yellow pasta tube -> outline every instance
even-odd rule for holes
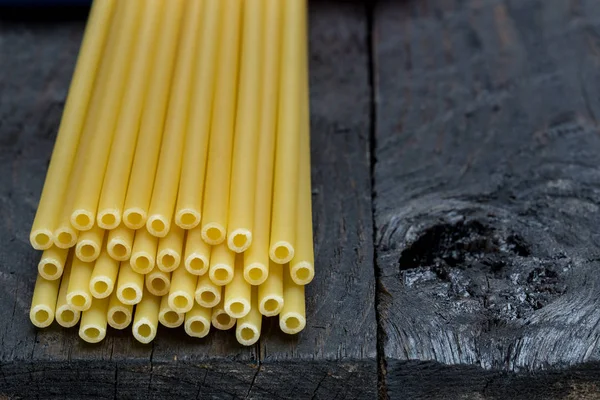
[[[70,220],[70,216],[78,182],[81,176],[86,156],[92,136],[92,132],[90,128],[96,120],[98,112],[96,107],[98,94],[95,92],[100,92],[100,86],[106,79],[105,66],[103,63],[99,76],[96,80],[98,84],[94,91],[94,95],[85,125],[85,126],[75,158],[72,171],[68,179],[69,181],[64,198],[64,205],[56,224],[53,236],[53,243],[60,248],[67,249],[76,245],[79,232],[72,227]]]
[[[170,273],[161,271],[156,265],[152,271],[145,276],[146,286],[149,292],[157,296],[163,296],[167,295],[170,289]]]
[[[151,83],[146,97],[135,154],[128,187],[123,216],[124,223],[131,229],[138,229],[146,224],[156,175],[167,108],[167,104],[175,58],[175,46],[174,42],[179,23],[177,14],[181,7],[181,1],[178,0],[175,5],[169,3],[165,12],[163,29],[165,29],[158,37],[158,42],[153,63],[153,67]],[[178,65],[184,61],[178,60]]]
[[[209,268],[211,255],[211,246],[204,242],[201,236],[201,227],[197,227],[187,231],[184,258],[184,266],[191,274],[198,275],[206,274]]]
[[[111,60],[108,79],[104,88],[102,99],[99,105],[97,124],[94,135],[91,140],[82,174],[79,180],[71,215],[71,223],[77,230],[89,230],[94,225],[102,183],[106,169],[111,144],[114,134],[116,121],[125,87],[125,82],[132,54],[131,50],[135,41],[135,33],[142,15],[137,11],[140,3],[136,1],[123,2],[123,22],[117,26],[119,39],[116,44],[114,55]]]
[[[79,333],[80,338],[89,343],[97,343],[103,340],[106,336],[107,324],[107,313],[109,302],[108,297],[103,299],[95,299],[93,300],[90,308],[81,314]]]
[[[196,337],[200,338],[205,337],[209,333],[211,324],[212,308],[206,308],[196,303],[195,303],[190,311],[185,314],[185,322],[184,327],[187,334],[192,337]]]
[[[206,166],[206,156],[208,145],[214,88],[216,66],[220,32],[222,4],[221,0],[205,0],[199,25],[200,29],[196,52],[195,77],[192,82],[190,107],[188,118],[185,142],[183,154],[175,218],[176,224],[185,229],[195,228],[200,223]],[[202,2],[193,2],[194,6],[199,7]]]
[[[124,329],[129,326],[132,320],[133,312],[133,305],[128,305],[124,304],[118,299],[116,290],[110,296],[108,308],[107,315],[108,324],[112,327],[116,329]]]
[[[205,188],[202,218],[202,236],[205,241],[213,246],[225,241],[228,218],[230,179],[232,152],[232,145],[235,123],[235,109],[237,93],[237,85],[240,33],[240,18],[242,7],[240,0],[224,0],[223,22],[221,28],[220,47],[217,59],[219,67],[216,76],[212,115]]]
[[[154,295],[145,290],[142,300],[136,307],[134,318],[133,329],[132,329],[135,339],[142,343],[146,344],[151,342],[155,338],[158,326],[158,318],[161,299],[160,297]]]
[[[171,85],[171,76],[165,76],[161,95],[169,100],[159,160],[154,183],[146,227],[154,236],[163,237],[169,232],[177,195],[186,122],[189,105],[191,79],[193,75],[194,46],[196,37],[198,14],[187,13],[183,23],[184,29],[181,36],[173,80]],[[168,64],[169,71],[173,69],[182,16],[185,2],[181,0],[172,0],[167,3],[165,22],[161,34],[165,47],[162,51],[164,58],[159,61]],[[198,8],[193,2],[188,2],[191,8]],[[165,102],[163,108],[168,105]]]
[[[211,254],[209,274],[210,279],[217,285],[221,286],[229,284],[234,279],[234,270],[236,257],[235,253],[230,250],[225,243],[213,247]]]
[[[194,301],[194,294],[196,287],[198,277],[189,273],[185,268],[178,268],[172,273],[171,280],[171,285],[168,296],[168,304],[171,309],[179,313],[186,313],[192,308]]]
[[[48,326],[53,322],[55,315],[55,310],[57,302],[60,280],[47,280],[38,274],[35,285],[30,312],[30,320],[36,327],[43,328]]]
[[[276,148],[270,246],[269,254],[271,259],[280,264],[287,263],[293,258],[296,238],[298,180],[299,174],[299,156],[301,112],[301,86],[305,82],[301,75],[304,69],[302,63],[307,59],[302,54],[305,48],[303,44],[306,40],[306,2],[302,0],[284,2],[283,13],[282,50],[280,72],[279,101]]]
[[[82,232],[79,236],[75,250],[76,256],[81,260],[87,262],[93,262],[99,257],[104,239],[105,234],[105,230],[95,225],[90,230]]]
[[[252,287],[251,302],[252,306],[248,314],[242,318],[237,320],[236,329],[236,337],[239,343],[243,345],[248,346],[255,344],[258,340],[260,336],[262,324],[262,315],[259,311],[258,306],[258,288],[254,286]]]
[[[228,330],[232,328],[236,323],[236,319],[229,316],[226,312],[224,308],[224,297],[222,293],[221,300],[218,305],[213,308],[211,320],[212,320],[212,325],[216,328],[220,330]],[[223,286],[223,291],[225,289]]]
[[[158,243],[157,263],[159,270],[166,272],[170,272],[176,269],[180,264],[185,232],[184,230],[177,226],[173,226],[165,237],[160,239]]]
[[[30,242],[35,249],[42,250],[48,249],[52,246],[54,230],[61,213],[69,181],[66,177],[72,173],[72,169],[88,107],[92,92],[97,69],[100,62],[115,6],[117,0],[95,1],[90,13],[68,95],[49,167],[30,235]]]
[[[206,274],[199,277],[195,292],[195,296],[196,302],[202,306],[207,308],[211,308],[215,306],[220,302],[221,298],[221,286],[216,285],[212,282],[207,274]]]
[[[110,61],[113,56],[118,38],[116,32],[113,31],[109,37],[105,53],[96,78],[92,97],[91,101],[73,164],[73,168],[68,178],[68,183],[64,197],[63,206],[60,212],[53,234],[53,238],[55,245],[61,248],[69,248],[75,246],[78,235],[78,231],[74,229],[71,223],[70,218],[78,188],[78,185],[82,175],[88,154],[91,141],[94,136],[94,131],[98,123],[99,109],[107,82],[110,78],[109,73],[111,61]]]
[[[312,213],[311,171],[310,156],[310,123],[309,100],[308,73],[308,60],[304,60],[302,64],[303,68],[302,105],[300,151],[300,160],[298,204],[297,229],[295,252],[294,258],[290,263],[290,274],[295,283],[305,285],[311,282],[314,277],[314,259],[313,236]],[[307,56],[305,50],[302,55]]]
[[[144,284],[144,276],[134,271],[128,262],[121,262],[117,284],[117,288],[116,290],[118,299],[124,304],[129,305],[133,305],[137,304],[142,300]]]
[[[43,252],[40,260],[38,264],[38,273],[44,278],[48,280],[55,280],[60,278],[63,272],[69,251],[68,249],[63,249],[53,246]]]
[[[256,172],[256,185],[254,209],[254,226],[252,246],[244,254],[244,277],[251,284],[258,285],[265,281],[269,272],[269,254],[271,219],[275,141],[278,95],[281,34],[281,8],[282,2],[278,0],[267,0],[265,31],[263,35],[264,45],[264,55],[262,65],[262,91],[260,99],[260,115],[258,145],[258,157]]]
[[[89,289],[89,285],[94,266],[94,264],[82,261],[75,257],[73,257],[72,266],[68,287],[67,296],[67,302],[74,310],[83,311],[89,309],[92,303],[92,296]]]
[[[230,192],[228,231],[228,245],[231,250],[240,253],[248,249],[252,243],[255,193],[256,187],[256,167],[258,155],[257,151],[259,120],[259,102],[262,85],[261,78],[261,67],[263,60],[263,43],[262,39],[263,21],[266,5],[264,0],[246,0],[243,4],[242,38],[240,62],[240,71],[233,153]]]
[[[159,322],[164,326],[170,328],[175,328],[181,326],[183,323],[185,318],[185,314],[174,312],[168,305],[168,296],[163,296],[161,300],[159,312]]]
[[[290,276],[289,269],[284,266],[283,271],[283,290],[284,304],[279,316],[279,322],[280,328],[284,333],[291,334],[295,334],[304,329],[306,323],[305,308],[305,289],[304,285],[299,285],[294,282]]]
[[[245,316],[249,313],[251,306],[251,285],[244,280],[243,273],[243,257],[237,254],[235,262],[235,269],[233,278],[231,282],[225,286],[225,299],[224,306],[227,314],[234,318],[241,318]]]
[[[258,308],[261,314],[267,316],[273,316],[277,315],[281,312],[284,303],[283,288],[283,268],[287,268],[287,266],[274,263],[271,261],[270,269],[268,278],[258,288]]]
[[[74,326],[79,322],[80,316],[80,311],[76,310],[69,305],[66,298],[72,265],[72,260],[69,260],[65,267],[58,294],[55,312],[55,319],[61,326],[66,328]]]
[[[119,262],[109,256],[109,255],[105,248],[101,253],[99,257],[95,262],[89,285],[89,289],[93,297],[98,298],[104,298],[109,296],[113,292],[115,284],[117,280],[119,269]]]
[[[107,251],[112,258],[118,261],[126,261],[130,259],[134,238],[135,231],[128,228],[125,225],[121,224],[116,229],[109,231],[107,243]]]
[[[156,255],[158,244],[158,238],[150,234],[146,229],[142,228],[136,232],[134,243],[130,259],[131,266],[134,271],[140,274],[147,274],[154,268]]]
[[[138,134],[141,114],[150,76],[150,70],[155,49],[154,44],[159,31],[159,23],[163,8],[164,2],[146,2],[140,11],[142,15],[141,24],[133,51],[133,57],[127,80],[127,88],[125,92],[112,146],[98,206],[97,224],[104,229],[115,229],[121,222],[123,208]]]

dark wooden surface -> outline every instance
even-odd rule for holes
[[[317,277],[307,290],[308,327],[297,337],[282,336],[272,321],[265,321],[261,342],[248,349],[238,345],[231,333],[213,333],[204,340],[189,340],[181,330],[162,329],[152,346],[136,343],[128,332],[111,331],[103,344],[87,346],[78,339],[75,331],[57,328],[36,331],[27,319],[38,254],[29,248],[28,234],[50,155],[84,25],[85,10],[72,9],[59,19],[50,12],[25,16],[19,11],[0,9],[0,302],[0,394],[12,398],[282,398],[503,399],[600,399],[600,377],[600,166],[600,11],[595,0],[387,0],[377,1],[311,1],[311,90],[313,199]]]
[[[599,378],[600,298],[600,126],[600,8],[595,0],[529,0],[423,1],[380,1],[374,13],[374,43],[377,116],[375,141],[374,194],[381,344],[385,364],[382,375],[387,392],[392,398],[600,398]]]

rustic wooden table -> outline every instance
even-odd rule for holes
[[[153,345],[140,345],[126,332],[111,331],[103,344],[83,344],[72,329],[35,330],[27,318],[39,254],[30,248],[28,235],[58,126],[85,21],[85,10],[70,9],[59,16],[51,11],[28,14],[0,8],[0,305],[0,395],[9,398],[288,398],[499,399],[600,399],[600,124],[600,8],[595,0],[432,0],[330,1],[310,2],[310,53],[313,199],[317,277],[307,290],[307,328],[297,337],[286,337],[269,321],[257,346],[239,347],[231,333],[213,333],[203,340],[191,340],[180,331],[161,329]]]

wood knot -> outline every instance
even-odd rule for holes
[[[459,308],[468,304],[470,309],[485,309],[491,313],[490,319],[506,321],[521,318],[533,311],[541,308],[566,292],[566,285],[563,274],[570,261],[567,257],[550,260],[541,260],[532,254],[531,246],[519,233],[497,229],[492,226],[490,221],[478,220],[465,220],[452,223],[441,223],[429,227],[401,252],[399,260],[400,276],[404,287],[430,293],[432,298],[442,301],[456,302]]]

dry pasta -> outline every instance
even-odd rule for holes
[[[129,171],[133,162],[134,153],[139,130],[140,118],[150,76],[151,61],[156,49],[155,45],[159,21],[162,9],[162,2],[147,2],[142,9],[143,14],[132,61],[128,76],[128,89],[124,94],[123,104],[116,127],[115,138],[112,144],[111,150],[98,207],[97,222],[99,226],[105,229],[115,229],[121,222],[124,203],[130,175],[122,172]]]
[[[64,178],[71,173],[71,169],[77,149],[95,79],[95,72],[101,59],[106,39],[117,0],[94,1],[82,43],[75,71],[73,76],[53,154],[48,170],[46,179],[30,235],[31,244],[35,249],[44,250],[50,248],[57,219],[60,215],[69,181]]]
[[[59,289],[55,312],[55,318],[59,325],[66,328],[75,326],[79,321],[81,313],[68,304],[66,296],[67,295],[69,279],[72,267],[71,262],[68,262],[65,267]]]
[[[190,337],[204,338],[212,331],[234,329],[238,343],[248,346],[256,344],[262,333],[262,317],[277,317],[281,331],[297,335],[306,325],[305,285],[314,279],[310,144],[310,134],[306,0],[178,0],[145,2],[141,0],[94,0],[59,132],[30,237],[33,248],[42,250],[29,316],[36,327],[47,327],[55,321],[66,328],[78,325],[80,339],[94,344],[106,338],[108,326],[121,330],[129,328],[136,341],[149,344],[157,335],[159,325],[182,330]]]
[[[217,58],[220,67],[217,71],[215,82],[215,91],[212,110],[211,131],[211,138],[209,142],[208,159],[202,218],[202,238],[211,245],[218,245],[225,240],[227,227],[232,149],[232,144],[234,129],[234,117],[237,92],[236,87],[238,71],[241,4],[240,0],[222,0],[224,9],[221,15],[223,20],[220,31],[221,43]]]
[[[175,206],[185,132],[184,128],[188,110],[190,81],[192,76],[193,56],[187,56],[190,51],[190,42],[194,35],[196,28],[193,14],[187,13],[184,23],[184,29],[179,50],[178,63],[174,63],[177,37],[180,29],[180,22],[184,9],[185,2],[181,0],[172,0],[167,3],[165,14],[165,24],[162,30],[159,45],[159,52],[163,56],[158,62],[164,64],[165,75],[160,75],[156,81],[157,91],[154,95],[162,98],[163,102],[159,114],[166,118],[161,151],[152,194],[146,228],[154,235],[160,237],[166,236],[170,229],[172,216]],[[171,89],[169,85],[173,66],[176,65]]]
[[[195,68],[196,74],[192,84],[191,92],[190,111],[188,115],[187,128],[183,154],[175,219],[178,226],[187,229],[195,228],[200,223],[206,166],[206,156],[208,145],[208,134],[210,127],[216,66],[217,62],[217,52],[221,24],[222,0],[205,0],[203,6],[201,17],[198,46]],[[196,7],[200,6],[202,2],[198,1]]]
[[[43,251],[41,258],[38,264],[38,273],[43,277],[48,280],[60,279],[61,275],[62,275],[69,252],[69,250],[54,246]]]
[[[134,1],[122,2],[123,14],[121,22],[117,27],[119,39],[116,43],[114,56],[109,67],[109,77],[104,88],[101,102],[98,107],[98,117],[94,129],[97,130],[91,139],[82,173],[77,185],[77,189],[74,199],[73,209],[70,218],[72,226],[79,230],[88,230],[92,228],[95,221],[100,193],[108,160],[109,152],[115,129],[116,120],[125,88],[125,81],[130,64],[135,35],[140,19],[140,15],[137,11],[138,4]]]

